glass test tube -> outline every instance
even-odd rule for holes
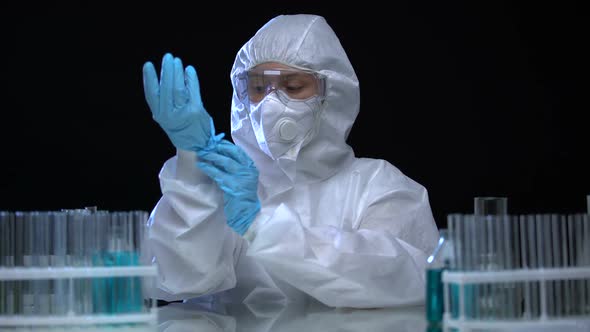
[[[8,211],[0,211],[0,269],[14,267],[14,214]],[[13,281],[0,281],[0,315],[10,315],[15,313],[15,290]]]
[[[507,197],[480,196],[482,197],[474,197],[474,214],[482,216],[489,215],[504,215],[508,214]]]
[[[50,241],[49,237],[50,237],[49,213],[44,211],[39,211],[37,212],[32,212],[31,218],[32,226],[32,230],[34,235],[32,259],[33,266],[37,268],[49,268],[50,246],[49,248]],[[33,313],[36,315],[50,315],[50,291],[51,293],[50,280],[44,279],[31,281],[33,289]]]
[[[507,197],[481,196],[474,198],[474,217],[475,225],[478,229],[478,249],[475,264],[482,270],[489,270],[494,271],[501,269],[500,255],[502,238],[500,233],[501,229],[501,222],[499,217],[507,215]],[[492,284],[480,284],[475,286],[474,292],[479,300],[478,300],[480,312],[476,315],[486,318],[501,318],[502,314],[501,295],[509,290],[502,285]]]
[[[51,236],[52,242],[50,262],[50,265],[56,269],[63,268],[67,265],[67,214],[64,212],[55,211],[50,214],[53,230]],[[57,279],[53,281],[52,315],[65,315],[71,308],[69,298],[70,280],[66,279]]]

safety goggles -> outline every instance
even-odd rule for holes
[[[291,101],[304,101],[318,95],[322,101],[325,96],[325,76],[315,72],[295,69],[254,69],[237,74],[237,80],[236,93],[242,102],[252,104],[256,104],[263,100],[266,96],[275,91],[279,99],[286,104]]]

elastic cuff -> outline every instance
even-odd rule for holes
[[[243,236],[246,232],[254,220],[256,216],[260,210],[260,203],[258,202],[256,208],[248,215],[240,220],[236,222],[231,223],[232,227],[239,234]]]

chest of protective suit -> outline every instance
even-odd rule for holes
[[[261,203],[262,207],[261,214],[261,219],[268,219],[282,203],[297,214],[303,227],[326,226],[330,226],[341,229],[351,229],[358,228],[357,217],[361,208],[362,204],[360,197],[358,176],[352,176],[349,172],[346,177],[344,172],[338,176],[334,177],[322,182],[297,186],[279,194],[263,199]],[[340,178],[346,178],[345,182]]]

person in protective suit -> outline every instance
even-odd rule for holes
[[[177,149],[177,154],[165,162],[159,174],[162,196],[149,217],[149,246],[159,273],[154,297],[168,301],[185,300],[215,294],[231,294],[234,300],[243,301],[254,298],[287,299],[309,296],[328,306],[366,308],[421,304],[424,300],[426,259],[436,245],[438,232],[430,207],[427,190],[386,160],[356,157],[346,140],[359,110],[359,82],[339,39],[323,17],[314,15],[279,15],[262,26],[238,52],[230,74],[233,87],[231,114],[231,142],[215,132],[213,121],[202,104],[196,70],[168,52],[164,57],[159,81],[152,62],[146,62],[143,69],[145,96],[151,112]]]

